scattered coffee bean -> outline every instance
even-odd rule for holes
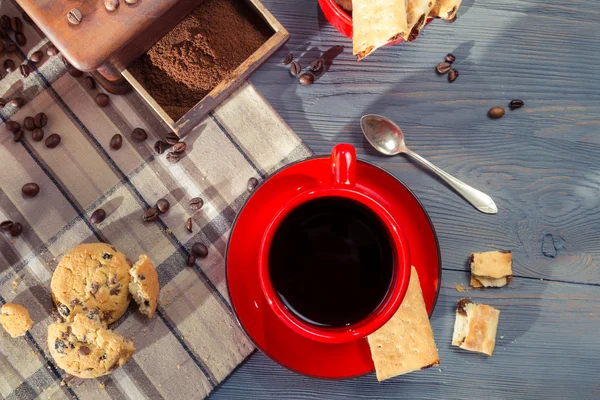
[[[35,128],[32,132],[32,140],[36,142],[40,142],[42,139],[43,141],[44,133],[43,129],[39,128]]]
[[[165,137],[165,141],[170,145],[174,145],[174,144],[179,142],[180,139],[174,132],[170,133]]]
[[[11,59],[6,59],[3,64],[5,70],[9,73],[15,71],[16,67],[15,62]]]
[[[159,140],[160,141],[156,141],[154,145],[154,150],[159,154],[163,154],[166,150],[168,148],[168,144],[164,142]]]
[[[512,111],[513,110],[520,108],[524,106],[524,102],[523,100],[515,99],[510,101],[509,107]]]
[[[0,27],[0,37],[5,39],[9,39],[9,36],[7,32],[4,28]]]
[[[0,223],[0,230],[3,231],[10,231],[12,228],[14,224],[13,221],[7,220]]]
[[[4,42],[0,40],[0,54],[3,50],[4,52]],[[1,31],[0,33],[0,38],[1,36]]]
[[[13,42],[6,42],[4,45],[4,52],[7,53],[15,53],[17,50],[17,45]]]
[[[291,63],[290,70],[290,74],[295,77],[296,76],[301,73],[302,68],[299,62],[297,61],[295,61]]]
[[[323,66],[323,60],[319,58],[319,59],[314,60],[310,65],[310,70],[312,70],[314,72],[318,72],[322,70]]]
[[[258,179],[254,177],[252,177],[248,180],[247,185],[247,189],[250,193],[251,192],[258,186]]]
[[[153,222],[157,220],[159,216],[159,211],[157,207],[151,207],[145,211],[142,217],[142,219],[146,222]]]
[[[199,197],[196,197],[189,200],[189,208],[195,211],[200,210],[203,206],[204,202],[202,201],[204,200]]]
[[[164,198],[162,198],[158,200],[157,199],[156,206],[160,212],[160,213],[164,213],[168,211],[170,207],[170,204],[168,200]]]
[[[449,71],[448,78],[449,82],[454,82],[459,76],[460,75],[458,70],[452,69]]]
[[[54,45],[50,44],[47,49],[46,52],[47,55],[50,56],[56,56],[59,52],[57,48]]]
[[[27,38],[26,37],[23,33],[20,32],[15,34],[15,42],[21,47],[25,46],[27,42]]]
[[[12,30],[16,33],[21,33],[23,30],[23,24],[22,20],[18,17],[17,18],[16,16],[12,18],[10,23],[11,27]]]
[[[17,237],[22,234],[23,229],[22,225],[19,223],[17,222],[13,224],[13,225],[10,232],[12,237]]]
[[[7,103],[5,99],[4,98],[0,98],[0,108],[3,108]],[[0,78],[1,80],[1,76]]]
[[[194,254],[192,253],[191,252],[187,258],[186,265],[189,267],[194,267],[196,260],[196,258]]]
[[[31,71],[29,66],[25,64],[21,64],[19,68],[22,76],[25,78],[27,78],[29,75]]]
[[[282,65],[286,66],[290,64],[293,60],[294,57],[292,53],[291,53],[286,56],[286,58],[282,61]]]
[[[2,15],[0,18],[0,25],[3,29],[8,30],[12,29],[11,26],[11,19],[10,17],[6,15]]]
[[[91,214],[90,218],[90,222],[93,224],[98,224],[104,221],[106,217],[106,211],[100,208],[96,210]]]
[[[141,142],[146,140],[148,136],[145,130],[141,128],[134,128],[131,135],[133,140],[137,142]]]
[[[96,83],[95,79],[91,76],[87,75],[85,79],[86,85],[89,90],[94,90],[96,87]]]
[[[169,162],[174,164],[179,162],[181,158],[181,153],[169,152],[166,157]]]
[[[67,14],[67,19],[70,24],[76,25],[80,24],[83,18],[83,14],[82,13],[79,9],[75,8],[72,8]]]
[[[106,107],[109,103],[109,96],[103,93],[100,93],[96,95],[95,100],[98,106],[101,107]]]
[[[305,86],[310,85],[314,83],[314,77],[312,74],[308,73],[303,73],[299,78],[300,85],[301,84]]]
[[[436,67],[436,72],[437,70],[438,74],[442,74],[442,75],[447,73],[451,70],[451,66],[450,63],[446,62],[440,62]]]
[[[203,258],[207,257],[208,253],[208,248],[202,243],[197,242],[193,244],[191,249],[195,256],[200,257],[198,258]]]
[[[191,217],[186,220],[186,225],[185,223],[186,228],[189,233],[193,233],[193,224],[192,219]]]
[[[32,198],[36,196],[39,193],[40,189],[39,185],[33,182],[29,182],[22,186],[22,195],[28,198]]]
[[[66,68],[68,73],[73,77],[77,78],[82,76],[83,74],[84,73],[76,68],[63,57],[63,62]]]
[[[26,116],[23,122],[23,126],[29,131],[33,131],[35,128],[34,118],[30,116]]]
[[[24,134],[23,130],[21,130],[15,133],[13,138],[14,142],[20,142],[22,139],[24,135]]]
[[[456,58],[452,53],[448,53],[445,57],[445,61],[451,64],[456,60]]]
[[[21,130],[21,126],[18,122],[10,120],[7,120],[5,124],[6,128],[13,133],[15,133]]]
[[[139,0],[125,0],[126,4],[131,5],[137,4]]]
[[[119,7],[120,5],[120,1],[118,0],[104,0],[104,5],[107,11],[112,12],[116,11]]]
[[[15,97],[17,98],[13,98],[8,104],[16,108],[21,108],[24,104],[25,103],[24,99],[20,97]]]
[[[123,142],[122,138],[123,139],[121,134],[115,134],[111,139],[109,145],[113,150],[119,150],[122,146]]]
[[[501,118],[505,113],[505,112],[504,108],[496,106],[491,108],[488,113],[490,117],[490,118],[495,119]]]
[[[34,121],[35,127],[40,128],[41,128],[45,127],[48,121],[48,117],[47,116],[44,112],[39,112],[41,113],[36,114],[34,118]]]
[[[177,142],[179,143],[175,143],[172,148],[172,151],[176,153],[182,153],[186,151],[187,146],[185,142]]]
[[[48,137],[45,141],[45,146],[48,148],[54,148],[56,147],[60,144],[61,140],[61,136],[55,133],[48,136]]]

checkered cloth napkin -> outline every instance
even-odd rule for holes
[[[33,142],[29,131],[20,143],[13,142],[13,134],[0,124],[0,221],[11,220],[23,224],[23,234],[16,238],[0,233],[0,306],[8,301],[28,307],[35,325],[24,338],[12,339],[0,327],[0,399],[66,398],[95,399],[120,398],[185,399],[206,397],[253,351],[253,347],[236,322],[228,298],[224,265],[226,243],[234,218],[248,196],[247,182],[250,177],[263,178],[289,162],[309,156],[310,151],[250,84],[245,84],[201,123],[186,138],[187,150],[180,163],[172,164],[154,152],[153,143],[168,134],[168,129],[138,95],[110,96],[110,106],[101,109],[93,102],[97,90],[89,90],[82,78],[75,78],[66,73],[60,57],[46,57],[48,42],[33,25],[24,24],[28,43],[15,54],[2,54],[2,61],[10,57],[19,66],[37,49],[44,50],[44,59],[26,79],[17,71],[8,74],[0,82],[1,96],[7,100],[22,96],[27,103],[19,110],[6,106],[0,114],[0,118],[18,121],[44,111],[50,120],[44,130],[46,134],[59,133],[63,140],[57,148],[47,149],[43,142]],[[53,363],[47,348],[47,325],[53,322],[53,307],[49,286],[53,271],[62,256],[76,244],[99,241],[110,243],[135,261],[140,253],[147,253],[157,267],[161,288],[161,297],[156,318],[150,320],[138,313],[133,302],[125,316],[115,324],[118,332],[133,339],[137,349],[132,359],[123,367],[98,380],[83,380],[69,377]],[[164,196],[171,204],[171,209],[156,222],[144,223],[141,217],[144,211]],[[185,262],[194,242],[206,243],[210,254],[190,269]],[[36,182],[42,189],[35,198],[25,200],[20,191],[26,182]],[[109,216],[99,226],[89,223],[90,214],[98,208],[104,208]],[[150,137],[143,143],[131,141],[131,131],[137,127],[145,129]],[[123,147],[115,152],[107,145],[116,132],[124,136]],[[21,15],[14,3],[2,1],[0,14]],[[202,197],[206,203],[200,211],[192,212],[188,206],[189,198]],[[193,220],[193,233],[186,232],[185,221],[191,216]]]

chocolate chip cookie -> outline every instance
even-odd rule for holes
[[[57,365],[68,373],[80,378],[96,378],[110,373],[117,368],[125,364],[131,357],[135,350],[133,342],[110,330],[103,328],[99,323],[88,318],[82,314],[76,314],[73,323],[55,323],[48,326],[48,348]]]
[[[127,309],[130,300],[129,287],[130,277],[129,273],[130,261],[113,247],[103,243],[80,244],[66,254],[58,265],[53,275],[51,283],[51,293],[60,315],[66,322],[72,322],[77,314],[82,314],[93,320],[97,318],[104,324],[109,324],[119,319]]]
[[[157,273],[153,264],[146,254],[141,254],[139,259],[130,270],[130,274],[133,278],[129,285],[129,289],[135,301],[139,306],[139,311],[151,318],[154,316],[157,307],[160,288]]]
[[[0,308],[0,323],[9,334],[14,338],[24,336],[28,330],[32,327],[33,323],[28,312],[27,308],[17,304],[7,303]]]

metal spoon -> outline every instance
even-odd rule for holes
[[[374,148],[383,154],[391,156],[401,153],[407,154],[432,170],[450,186],[480,211],[489,214],[496,214],[498,210],[496,205],[490,196],[468,185],[440,169],[422,157],[412,151],[406,147],[402,131],[396,124],[387,118],[379,115],[369,114],[362,117],[360,122],[362,131],[366,138]]]

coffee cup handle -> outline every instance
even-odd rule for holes
[[[351,188],[355,186],[356,170],[356,150],[351,144],[337,144],[332,150],[330,160],[331,158],[332,178],[332,186],[337,187],[347,187]]]

